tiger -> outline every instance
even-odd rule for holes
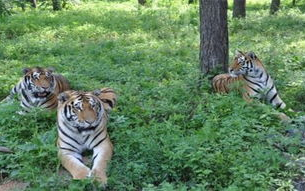
[[[232,89],[232,84],[239,82],[242,86],[241,91],[242,89],[243,98],[247,101],[251,101],[252,97],[265,100],[268,103],[272,104],[274,107],[284,109],[286,105],[279,95],[276,89],[274,82],[271,77],[267,72],[264,66],[260,60],[255,54],[254,52],[248,52],[244,53],[240,51],[237,51],[234,60],[232,64],[229,68],[229,74],[220,74],[214,77],[212,81],[212,85],[215,91],[219,93],[229,93]]]
[[[18,83],[10,90],[10,95],[5,98],[2,102],[11,101],[15,95],[19,95],[20,104],[23,109],[24,110],[17,112],[21,114],[29,112],[33,107],[39,107],[49,109],[57,109],[57,96],[62,92],[71,89],[68,80],[61,75],[53,73],[55,69],[51,68],[34,67],[32,68],[24,68],[22,71],[24,75]]]
[[[106,126],[108,119],[108,115],[111,110],[115,106],[117,97],[113,89],[107,88],[103,88],[103,89],[90,92],[77,91],[71,90],[61,93],[58,97],[57,122],[58,140],[57,138],[58,156],[62,165],[72,175],[73,179],[83,179],[87,177],[91,177],[105,184],[107,183],[106,169],[107,163],[111,159],[113,151],[113,146],[108,135]],[[92,161],[92,167],[90,168],[85,165],[83,160],[82,153],[87,150],[93,150]]]

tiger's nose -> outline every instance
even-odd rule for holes
[[[49,87],[45,86],[40,87],[45,90],[48,89],[48,88]]]

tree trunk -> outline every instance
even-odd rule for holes
[[[272,0],[270,8],[270,14],[274,14],[279,10],[280,4],[280,0]]]
[[[26,2],[21,2],[20,6],[22,9],[22,11],[25,11],[25,6],[26,8],[25,3]]]
[[[207,74],[214,70],[218,70],[221,69],[226,72],[228,68],[228,37],[227,14],[227,0],[200,0],[200,66],[202,74]]]
[[[65,9],[67,5],[67,0],[63,0],[62,4],[62,8]]]
[[[234,0],[233,15],[234,18],[244,18],[246,15],[246,10],[245,8],[246,4],[246,0]]]
[[[37,8],[37,4],[36,0],[31,0],[32,6],[33,8]]]
[[[61,4],[61,0],[52,0],[53,9],[54,11],[58,11],[62,9]]]
[[[296,4],[296,0],[293,0],[292,2],[292,6],[295,6]]]
[[[146,1],[147,0],[138,0],[138,3],[141,5],[145,5]]]

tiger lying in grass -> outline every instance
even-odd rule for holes
[[[285,109],[286,105],[279,96],[274,83],[272,79],[264,67],[262,63],[253,52],[243,53],[238,51],[235,56],[233,64],[229,68],[230,74],[221,74],[214,77],[212,83],[213,87],[216,92],[223,93],[227,93],[232,90],[232,84],[238,82],[242,83],[242,87],[243,97],[245,100],[250,101],[252,96],[261,99],[265,99],[269,103],[278,108]]]
[[[106,169],[107,161],[111,160],[113,147],[107,132],[106,126],[108,118],[108,113],[114,106],[116,102],[116,96],[113,90],[109,88],[105,88],[103,89],[92,92],[70,91],[65,91],[58,96],[59,103],[57,111],[58,133],[59,137],[57,143],[59,150],[58,155],[62,164],[72,175],[74,179],[83,179],[91,176],[103,183],[107,183]],[[92,169],[88,168],[83,162],[82,153],[86,150],[93,150],[92,163]]]
[[[19,94],[20,104],[23,108],[23,112],[19,112],[21,113],[30,111],[31,108],[36,107],[40,107],[50,109],[55,109],[57,106],[57,98],[58,94],[66,90],[70,89],[69,83],[63,76],[58,74],[54,74],[54,69],[50,68],[35,67],[33,68],[27,68],[23,69],[24,75],[17,85],[11,90],[10,95],[2,101],[8,101],[12,99],[14,95]]]

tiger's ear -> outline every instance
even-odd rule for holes
[[[29,68],[23,68],[22,71],[23,74],[26,74],[32,70]]]
[[[99,97],[101,94],[101,90],[95,90],[92,92],[95,96]]]
[[[63,103],[67,101],[70,97],[70,96],[67,92],[63,92],[59,94],[57,98],[60,103]]]
[[[117,97],[113,89],[109,88],[104,88],[100,90],[97,90],[93,91],[94,96],[95,95],[101,100],[106,111],[109,111],[113,109],[116,103],[117,99]]]
[[[244,53],[242,51],[238,50],[236,50],[235,53],[236,56],[244,56]]]
[[[248,52],[247,55],[248,56],[252,59],[257,59],[257,57],[254,52]]]
[[[55,68],[53,67],[48,67],[47,70],[51,73],[55,72]]]

